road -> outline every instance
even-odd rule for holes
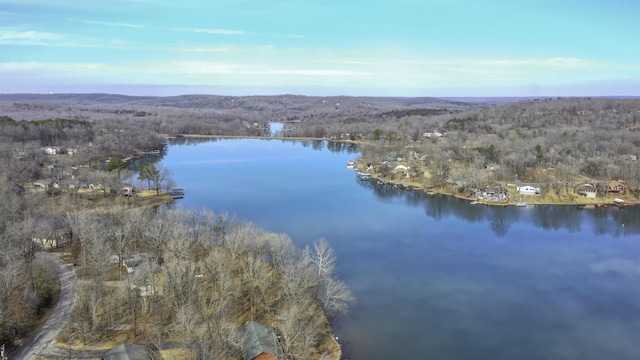
[[[37,335],[30,340],[17,354],[11,357],[11,359],[32,359],[38,356],[46,357],[49,352],[53,354],[58,353],[60,349],[52,349],[56,348],[51,344],[63,328],[69,318],[74,302],[78,285],[78,280],[72,265],[65,263],[60,259],[58,254],[52,253],[44,253],[39,255],[51,258],[59,264],[60,270],[60,291],[59,300],[52,312],[48,320],[40,330]]]

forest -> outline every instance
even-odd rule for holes
[[[161,154],[169,138],[194,135],[254,137],[272,137],[269,123],[285,123],[278,137],[315,139],[358,144],[361,156],[357,163],[385,180],[416,183],[425,188],[446,188],[463,195],[475,189],[516,181],[541,183],[544,192],[561,197],[571,195],[575,183],[620,180],[629,188],[629,200],[640,196],[640,98],[443,99],[425,98],[311,97],[289,95],[240,97],[197,95],[170,97],[134,97],[102,94],[0,95],[0,247],[0,342],[12,350],[24,343],[56,301],[59,263],[42,252],[52,246],[68,263],[73,264],[82,284],[70,321],[59,337],[60,343],[77,344],[68,348],[68,355],[107,340],[155,345],[156,350],[169,347],[191,350],[194,358],[243,358],[239,327],[250,319],[273,326],[281,340],[280,346],[287,359],[335,358],[336,350],[332,347],[330,321],[335,315],[346,311],[354,299],[347,286],[332,273],[336,260],[329,244],[320,238],[311,248],[297,249],[286,235],[268,233],[230,215],[205,211],[143,206],[143,195],[123,196],[121,190],[132,185],[154,196],[172,187],[171,170],[149,162],[133,165],[141,155]]]
[[[377,163],[379,172],[392,177],[382,162],[392,158],[401,158],[414,169],[413,177],[429,186],[441,186],[445,184],[463,184],[467,187],[476,187],[518,178],[524,181],[551,182],[572,181],[582,176],[599,180],[620,179],[630,182],[630,188],[637,189],[640,172],[640,163],[636,160],[640,152],[640,98],[551,98],[527,99],[516,98],[470,99],[339,97],[312,97],[288,95],[239,97],[194,95],[171,97],[134,97],[95,94],[91,95],[0,95],[0,112],[6,119],[18,122],[57,118],[91,122],[95,137],[84,153],[94,158],[126,157],[142,151],[160,148],[164,135],[192,134],[220,136],[270,136],[269,122],[285,122],[281,137],[325,139],[363,142],[362,155],[364,163]],[[5,125],[2,136],[25,145],[24,126],[9,130]],[[553,169],[556,173],[552,181],[539,174],[542,169]],[[474,179],[461,179],[461,168]],[[86,145],[86,136],[72,136]],[[490,173],[484,171],[488,166],[497,171]]]
[[[337,359],[341,355],[329,322],[335,315],[345,312],[355,299],[344,283],[334,276],[335,254],[326,240],[318,239],[311,248],[298,249],[286,235],[268,233],[232,216],[200,210],[180,210],[162,206],[146,206],[146,196],[161,196],[172,184],[170,170],[149,162],[131,168],[126,160],[150,153],[160,153],[166,144],[166,136],[129,120],[141,114],[127,109],[108,110],[116,118],[99,121],[58,117],[27,120],[10,113],[19,121],[3,114],[0,123],[0,212],[0,245],[3,249],[0,259],[0,342],[11,355],[35,332],[58,299],[60,262],[52,253],[73,266],[81,284],[69,321],[57,339],[65,358],[76,358],[83,351],[110,344],[127,343],[147,344],[160,357],[163,351],[179,351],[187,358],[208,359],[212,358],[241,359],[243,349],[242,325],[250,321],[267,324],[278,337],[277,355],[291,359]],[[130,183],[140,190],[136,193],[122,192]],[[42,107],[22,104],[10,105],[24,110]]]

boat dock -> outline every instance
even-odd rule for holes
[[[173,188],[168,192],[169,194],[173,199],[177,199],[184,198],[185,193],[185,189],[183,188]]]

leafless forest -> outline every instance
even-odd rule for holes
[[[268,123],[285,121],[288,125],[281,136],[343,140],[365,140],[375,148],[363,147],[363,156],[376,158],[391,153],[408,158],[410,152],[429,156],[421,165],[439,174],[438,165],[445,159],[463,167],[482,169],[489,165],[500,165],[500,178],[524,176],[529,168],[555,168],[570,174],[581,174],[593,177],[638,180],[640,167],[637,157],[640,152],[640,100],[611,98],[481,99],[396,98],[273,96],[232,97],[191,95],[160,98],[131,96],[90,95],[0,95],[0,114],[15,120],[71,119],[91,122],[91,146],[81,152],[89,157],[128,156],[140,151],[157,149],[163,140],[160,134],[191,134],[233,136],[268,136]],[[54,139],[16,127],[11,135],[5,126],[3,144],[17,142],[25,147],[50,145]],[[69,146],[87,147],[87,136],[69,134]],[[452,180],[448,169],[444,181]]]
[[[469,99],[270,96],[234,97],[193,95],[163,98],[92,94],[88,95],[0,95],[0,247],[0,342],[17,346],[55,299],[56,267],[36,254],[47,246],[60,246],[80,270],[84,284],[63,340],[92,344],[126,331],[130,342],[165,344],[191,349],[202,358],[241,358],[237,326],[251,319],[274,325],[283,339],[282,346],[289,358],[304,359],[328,354],[329,324],[316,314],[324,312],[329,318],[345,310],[354,299],[345,284],[333,276],[335,256],[324,239],[307,249],[296,249],[286,235],[268,233],[227,215],[207,212],[136,208],[121,200],[119,192],[106,191],[137,180],[132,171],[115,166],[117,160],[164,149],[167,135],[270,136],[269,122],[286,123],[279,136],[359,142],[363,160],[388,177],[420,177],[425,185],[473,188],[516,179],[537,181],[558,192],[566,191],[564,186],[578,177],[623,180],[637,198],[640,179],[640,100],[635,98]],[[171,184],[168,169],[155,169],[166,177],[153,179],[156,189]],[[395,173],[393,165],[402,162],[414,170],[401,174]],[[105,204],[102,211],[90,210],[99,197]],[[78,192],[89,185],[100,184],[82,197]]]

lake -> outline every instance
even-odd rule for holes
[[[320,238],[328,239],[337,254],[339,277],[348,284],[358,299],[348,315],[333,321],[346,357],[352,359],[636,359],[640,357],[640,207],[583,210],[569,206],[539,206],[534,208],[488,207],[449,197],[397,189],[393,186],[358,180],[353,171],[346,168],[346,162],[359,156],[356,146],[329,142],[240,139],[194,140],[180,139],[169,147],[161,163],[173,171],[177,185],[186,189],[186,197],[176,202],[182,208],[208,208],[218,213],[225,212],[250,221],[267,230],[288,233],[297,245],[305,246]]]

